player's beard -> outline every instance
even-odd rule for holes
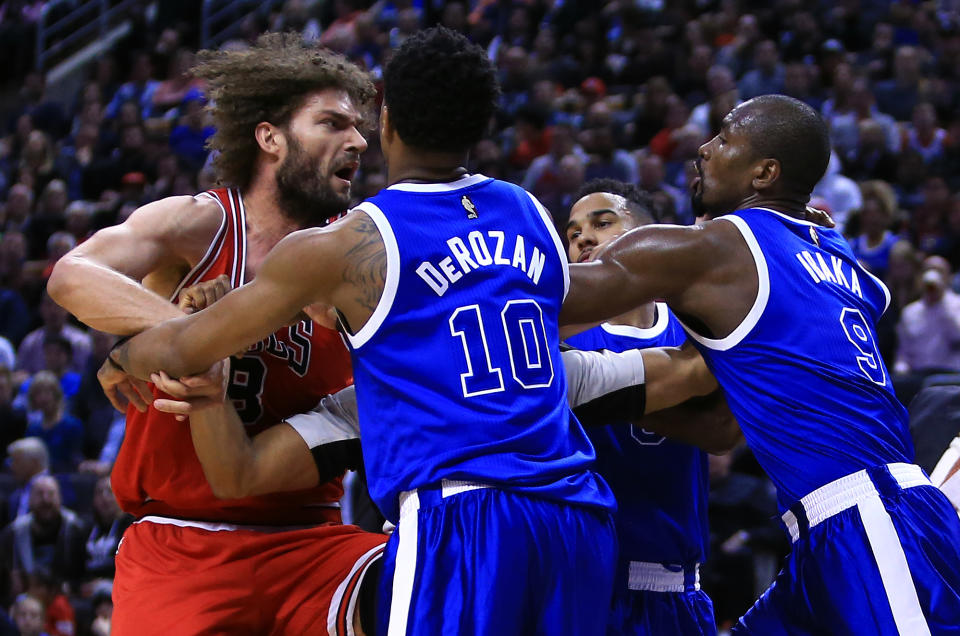
[[[343,195],[336,193],[330,185],[329,178],[324,178],[321,174],[320,160],[311,160],[297,140],[290,135],[288,154],[275,173],[280,206],[286,216],[304,227],[320,226],[327,220],[344,212],[350,203],[349,194]]]
[[[704,205],[702,191],[695,191],[691,193],[691,208],[695,218],[705,217],[709,217],[708,213]]]

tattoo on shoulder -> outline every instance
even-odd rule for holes
[[[349,226],[358,235],[356,243],[346,254],[346,265],[343,275],[343,281],[354,286],[357,294],[356,299],[360,305],[372,311],[376,308],[382,293],[386,276],[387,256],[379,230],[371,218],[366,213],[358,213],[358,218]]]

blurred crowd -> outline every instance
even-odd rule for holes
[[[343,53],[378,77],[393,48],[422,26],[439,23],[464,32],[486,49],[501,71],[501,107],[487,137],[473,151],[471,170],[522,184],[543,202],[562,228],[581,183],[602,176],[633,182],[652,195],[662,219],[681,224],[694,223],[687,188],[699,146],[715,133],[723,116],[737,103],[760,94],[781,93],[801,99],[821,112],[831,131],[834,154],[810,204],[830,212],[867,268],[889,286],[892,301],[879,329],[881,350],[905,404],[926,385],[960,381],[960,2],[688,0],[684,1],[480,0],[442,2],[427,0],[289,0],[273,12],[255,11],[240,21],[238,35],[221,46],[242,48],[265,30],[295,30],[309,41]],[[123,436],[123,421],[103,395],[95,375],[115,339],[78,324],[44,294],[45,283],[56,260],[100,228],[122,222],[138,206],[165,196],[193,194],[216,184],[204,142],[212,135],[203,83],[189,75],[200,42],[196,3],[172,2],[161,12],[138,11],[130,34],[88,66],[82,87],[69,99],[52,99],[45,76],[17,57],[3,72],[15,74],[0,119],[0,445],[8,466],[0,477],[0,517],[8,524],[0,533],[0,599],[22,634],[104,633],[108,628],[112,551],[129,520],[118,510],[106,478]],[[720,623],[737,618],[771,579],[784,546],[771,487],[746,450],[712,462],[711,524],[715,541],[703,585],[714,597]],[[357,200],[378,192],[387,180],[373,127],[354,190]],[[43,3],[0,2],[0,34],[26,29]]]

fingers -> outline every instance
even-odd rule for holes
[[[182,398],[191,397],[190,389],[181,382],[170,378],[165,372],[161,371],[151,375],[151,381],[163,392],[175,397]]]
[[[232,289],[229,278],[225,275],[221,275],[210,281],[204,281],[180,291],[178,305],[185,313],[190,314],[208,307],[218,301]]]

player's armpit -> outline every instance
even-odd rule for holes
[[[742,439],[742,434],[736,420],[731,412],[721,391],[717,391],[705,397],[694,398],[676,406],[648,414],[639,422],[645,430],[667,437],[675,441],[696,446],[711,454],[724,454],[734,449]]]

